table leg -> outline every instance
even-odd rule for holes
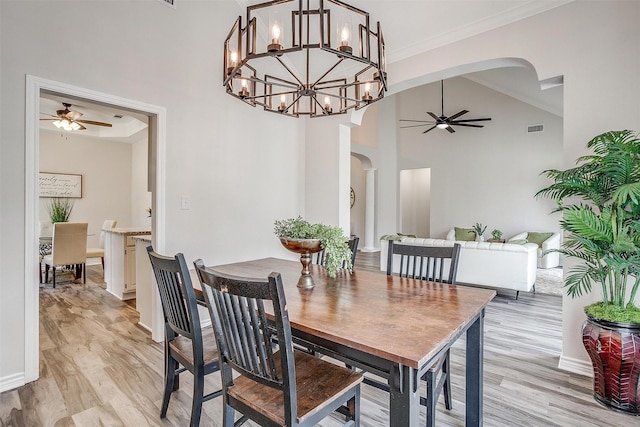
[[[415,426],[419,425],[419,410],[420,406],[419,391],[419,380],[416,369],[401,365],[395,365],[391,371],[391,375],[389,379],[390,389],[390,421],[392,426]]]
[[[470,327],[467,331],[466,336],[466,427],[483,426],[483,339],[484,317],[484,309],[479,316]]]

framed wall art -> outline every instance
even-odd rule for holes
[[[39,196],[44,197],[82,198],[82,175],[76,174],[50,173],[46,172],[39,172]]]

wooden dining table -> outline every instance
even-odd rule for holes
[[[296,342],[314,351],[334,358],[386,379],[390,387],[389,400],[390,426],[419,426],[420,378],[452,345],[461,335],[466,334],[466,426],[480,426],[483,422],[483,361],[484,309],[495,295],[495,291],[471,287],[429,282],[368,271],[340,272],[335,279],[330,278],[322,266],[310,265],[311,272],[315,286],[309,289],[301,289],[296,286],[301,270],[301,262],[270,258],[266,258],[209,267],[214,270],[228,274],[265,280],[272,271],[282,275],[291,328]]]

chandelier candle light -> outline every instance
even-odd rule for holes
[[[374,32],[370,26],[368,13],[337,0],[275,0],[247,7],[246,14],[246,24],[243,28],[242,17],[238,17],[224,42],[223,83],[228,94],[253,106],[261,106],[267,111],[294,117],[304,116],[319,117],[345,113],[352,108],[359,109],[384,97],[387,86],[384,39],[379,21]]]

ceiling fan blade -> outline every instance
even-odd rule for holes
[[[76,123],[80,126],[78,130],[86,130],[86,127],[82,125],[77,122]]]
[[[449,125],[458,126],[473,127],[478,128],[482,128],[485,126],[481,125],[477,125],[461,123],[452,123]]]
[[[81,123],[99,126],[110,127],[112,127],[112,124],[108,123],[95,121],[89,120],[75,120],[76,122]]]
[[[42,120],[47,121],[52,121],[59,120],[59,118],[41,118],[38,120],[44,121]]]
[[[470,122],[485,121],[489,121],[492,119],[490,118],[481,118],[477,119],[463,119],[454,121],[451,123],[459,123]]]
[[[463,110],[453,115],[448,118],[449,121],[461,116],[469,112],[468,110]]]
[[[399,119],[399,121],[409,122],[413,122],[428,123],[432,123],[432,121],[417,120],[405,119]]]
[[[424,131],[423,134],[424,134],[436,128],[435,124],[434,126],[433,126],[430,128]]]
[[[431,112],[427,112],[427,114],[428,114],[437,122],[441,119],[433,113]]]
[[[450,133],[455,133],[455,131],[451,126],[447,126],[445,129]]]
[[[429,126],[434,124],[432,123],[427,123],[423,124],[413,125],[404,126],[400,126],[400,129],[411,128],[418,127]]]

